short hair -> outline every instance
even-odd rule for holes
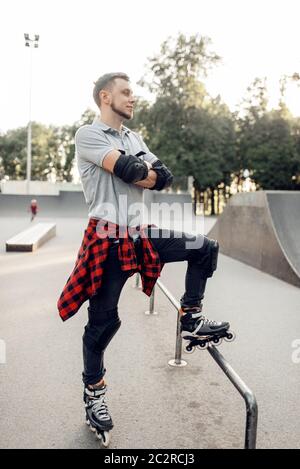
[[[95,82],[94,81],[93,97],[95,102],[100,109],[101,100],[100,99],[99,92],[103,89],[111,89],[113,83],[116,78],[120,78],[125,80],[129,82],[130,80],[127,74],[121,72],[118,72],[114,73],[108,73],[102,76]]]

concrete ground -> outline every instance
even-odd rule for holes
[[[0,448],[98,448],[99,444],[84,422],[81,375],[82,369],[81,340],[83,328],[87,320],[87,302],[73,318],[63,324],[56,311],[56,301],[73,267],[86,224],[86,219],[44,219],[57,222],[57,236],[33,253],[5,253],[5,240],[28,226],[28,218],[0,217],[0,338],[6,346],[6,363],[0,364]],[[135,277],[130,277],[122,292],[119,305],[122,327],[109,346],[106,356],[109,407],[115,423],[110,448],[243,448],[246,407],[242,398],[206,351],[197,351],[192,355],[182,354],[188,365],[183,368],[170,368],[167,361],[174,357],[176,320],[176,312],[157,287],[154,307],[160,314],[150,317],[143,314],[149,307],[149,298],[139,290],[134,289]],[[221,254],[217,272],[208,282],[204,309],[208,317],[229,320],[238,338],[232,343],[223,342],[219,350],[256,395],[259,409],[257,448],[300,448],[300,412],[298,402],[300,379],[300,364],[297,359],[300,355],[292,345],[300,336],[300,290],[295,287]],[[161,280],[178,300],[183,292],[186,261],[164,265]],[[205,227],[206,233],[212,224],[210,219]]]

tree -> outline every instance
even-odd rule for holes
[[[193,175],[195,191],[204,191],[209,188],[214,188],[222,181],[229,181],[232,170],[235,153],[235,131],[232,116],[227,106],[222,103],[220,96],[213,100],[208,94],[202,79],[206,77],[210,68],[220,62],[220,56],[208,50],[212,42],[209,38],[196,35],[188,39],[181,33],[174,41],[170,38],[162,44],[160,54],[149,59],[148,72],[140,81],[140,85],[145,86],[152,92],[156,94],[156,100],[153,105],[143,106],[139,111],[137,121],[143,122],[147,142],[154,153],[157,153],[172,170],[175,176]]]
[[[249,169],[252,178],[259,188],[268,189],[290,189],[295,188],[295,176],[299,171],[299,167],[296,140],[292,137],[293,127],[293,119],[289,111],[284,102],[285,81],[281,79],[280,86],[281,97],[278,110],[267,111],[267,107],[268,101],[267,96],[266,79],[258,79],[258,77],[248,89],[248,94],[243,103],[242,116],[238,120],[238,136],[237,145],[241,172],[245,169]]]
[[[5,134],[0,137],[1,174],[2,178],[5,176],[8,176],[14,179],[24,179],[26,176],[26,162],[27,152],[26,148],[27,136],[27,128],[17,128],[19,129],[10,130]]]
[[[290,122],[281,116],[281,110],[270,112],[261,118],[253,127],[253,138],[251,144],[247,150],[246,155],[248,166],[252,171],[252,177],[259,187],[265,189],[290,190],[294,188],[295,184],[294,177],[299,169],[299,155],[297,159],[296,147],[292,137]]]
[[[211,39],[197,34],[187,38],[181,33],[174,39],[170,37],[161,45],[160,54],[148,59],[148,64],[146,73],[139,82],[140,85],[147,88],[158,97],[164,97],[171,98],[180,105],[189,107],[191,105],[197,106],[201,105],[206,94],[205,88],[200,79],[206,77],[210,68],[214,66],[220,61],[220,57],[215,53],[209,50],[211,43]]]
[[[0,138],[0,152],[2,164],[2,176],[8,176],[12,179],[19,180],[26,179],[27,155],[27,128],[24,127],[16,129],[10,130]],[[56,149],[53,145],[53,130],[39,123],[32,122],[31,162],[31,176],[32,180],[38,179],[41,180],[47,180],[48,175],[51,171],[51,163]]]
[[[53,137],[51,141],[52,144],[55,149],[55,153],[53,155],[51,163],[52,170],[51,170],[54,180],[72,182],[73,178],[73,171],[75,160],[75,146],[74,137],[76,132],[80,126],[92,123],[96,116],[96,113],[89,108],[84,111],[79,120],[70,125],[66,125],[59,127],[53,127]]]

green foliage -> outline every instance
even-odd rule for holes
[[[210,68],[220,61],[220,57],[209,49],[212,41],[207,37],[203,37],[197,34],[187,38],[180,33],[176,39],[169,37],[161,46],[160,54],[150,58],[145,76],[140,80],[139,84],[148,88],[149,91],[159,97],[170,97],[178,103],[188,106],[192,105],[197,105],[197,99],[201,100],[205,94],[203,84],[199,80],[200,77],[206,77]]]
[[[48,127],[38,123],[32,122],[32,158],[31,179],[45,181],[50,180],[52,176],[58,181],[72,182],[72,170],[74,162],[75,145],[74,144],[74,136],[77,129],[82,125],[92,122],[95,117],[95,113],[88,108],[82,115],[79,121],[71,125],[67,125],[59,127],[52,126]],[[0,177],[9,176],[10,179],[17,180],[26,179],[27,150],[27,127],[10,130],[4,135],[0,136]]]
[[[11,179],[20,180],[26,178],[27,144],[27,128],[20,128],[8,131],[5,135],[0,137],[1,172],[3,176],[8,175]],[[32,127],[32,179],[47,180],[47,176],[51,171],[51,162],[53,155],[53,134],[51,129],[41,124],[33,122]]]
[[[27,135],[27,128],[19,128],[17,129],[8,131],[7,133],[0,137],[0,147],[1,169],[1,179],[6,175],[8,175],[14,179],[24,179],[26,176],[26,157],[27,151],[26,147]]]
[[[291,132],[291,124],[281,116],[279,111],[274,111],[264,115],[254,123],[247,136],[248,140],[248,144],[245,148],[245,161],[248,168],[251,168],[253,174],[252,177],[259,186],[265,189],[274,189],[289,190],[295,188],[295,181],[293,178],[299,171],[299,154],[297,155],[296,144]]]
[[[215,187],[222,181],[229,181],[231,173],[234,169],[235,135],[233,118],[228,109],[221,101],[220,97],[213,99],[209,96],[204,84],[199,78],[207,76],[209,69],[220,61],[220,56],[208,50],[212,42],[209,38],[196,35],[188,39],[180,33],[176,40],[169,39],[162,44],[160,54],[150,59],[147,73],[140,81],[140,85],[147,87],[150,91],[156,94],[156,100],[152,106],[141,106],[137,108],[136,126],[143,124],[144,129],[144,136],[152,151],[160,156],[171,169],[175,176],[193,175],[195,180],[195,187],[199,190],[204,190],[208,187]]]
[[[258,187],[266,190],[269,189],[287,190],[300,188],[298,179],[300,170],[299,135],[298,131],[299,127],[284,104],[281,96],[278,110],[267,111],[267,91],[265,83],[257,78],[249,89],[248,87],[249,96],[244,100],[244,114],[242,118],[238,119],[238,125],[237,152],[240,157],[240,168],[249,168],[252,178]]]

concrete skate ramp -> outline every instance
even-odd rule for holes
[[[223,213],[207,236],[219,240],[221,253],[239,260],[292,284],[300,287],[300,192],[288,191],[257,191],[259,192],[237,194],[231,198]]]

